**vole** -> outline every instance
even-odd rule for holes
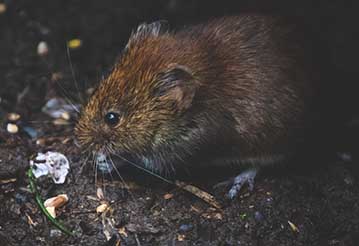
[[[318,89],[319,77],[312,58],[310,42],[297,25],[287,22],[285,18],[256,14],[247,14],[238,16],[218,18],[203,24],[191,26],[175,32],[170,32],[163,21],[140,25],[133,34],[108,77],[103,80],[90,98],[81,115],[75,131],[79,144],[84,148],[106,155],[113,154],[154,172],[161,173],[171,172],[181,165],[219,165],[224,168],[232,164],[250,164],[251,168],[236,177],[228,195],[233,198],[247,181],[252,188],[255,175],[261,166],[284,161],[291,156],[302,143],[305,132],[312,124],[312,109]]]

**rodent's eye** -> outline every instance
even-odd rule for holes
[[[109,112],[105,115],[104,119],[106,124],[111,125],[109,126],[113,126],[116,125],[119,121],[119,114],[114,112]]]

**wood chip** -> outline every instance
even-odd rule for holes
[[[221,209],[221,205],[215,200],[214,196],[192,185],[190,185],[180,181],[175,181],[176,186],[177,186],[182,189],[187,191],[200,198],[212,206],[218,209]]]

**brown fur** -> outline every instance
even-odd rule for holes
[[[280,18],[265,16],[248,15],[244,16],[221,18],[202,25],[193,26],[176,33],[167,32],[159,22],[141,26],[132,36],[120,59],[109,76],[100,85],[85,107],[75,131],[80,144],[98,149],[105,147],[116,153],[130,155],[139,165],[144,158],[148,161],[146,166],[160,170],[179,163],[196,163],[207,159],[224,158],[240,161],[247,159],[260,159],[292,152],[301,140],[302,133],[310,123],[308,110],[311,106],[317,80],[313,63],[308,51],[307,43],[300,29]],[[111,111],[118,112],[121,116],[119,123],[113,127],[106,125],[103,119],[106,113]]]

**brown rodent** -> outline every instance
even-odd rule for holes
[[[119,60],[108,77],[102,81],[84,109],[75,130],[78,141],[83,147],[103,153],[113,153],[151,170],[158,172],[171,172],[180,164],[194,165],[215,163],[224,166],[230,163],[250,163],[257,166],[279,161],[294,152],[301,142],[303,133],[312,123],[310,110],[315,96],[318,78],[311,54],[310,42],[297,25],[288,23],[285,18],[260,15],[243,15],[217,19],[176,32],[168,32],[161,22],[141,25],[132,35]]]

